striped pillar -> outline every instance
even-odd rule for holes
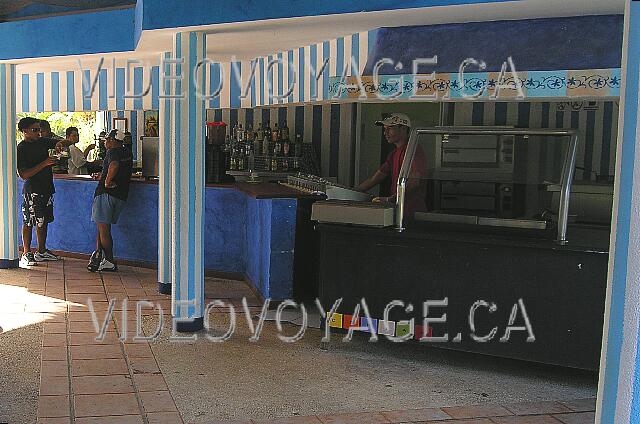
[[[172,261],[172,207],[171,184],[172,180],[171,171],[171,157],[170,152],[172,141],[176,138],[172,132],[173,103],[170,98],[159,99],[159,206],[158,233],[159,237],[158,244],[158,291],[162,294],[171,294],[172,287],[171,283]],[[165,63],[161,70],[162,95],[169,96],[173,93],[171,80],[167,79],[171,74],[171,64]],[[162,53],[161,58],[161,63],[170,58],[170,53]]]
[[[617,152],[616,175],[608,281],[601,360],[596,423],[610,424],[640,423],[640,358],[638,354],[640,325],[640,241],[640,164],[640,149],[636,148],[640,130],[639,85],[640,77],[640,1],[627,0],[625,10],[623,51],[622,58],[622,82]]]
[[[0,228],[0,268],[12,268],[17,267],[19,258],[18,247],[17,191],[16,131],[16,115],[15,104],[16,100],[15,71],[15,64],[0,64],[0,217],[1,221]]]
[[[204,72],[207,66],[201,66],[194,79],[194,71],[206,56],[206,34],[199,32],[183,32],[174,35],[173,58],[179,62],[175,67],[175,74],[181,78],[175,81],[175,95],[181,97],[173,101],[172,128],[171,132],[175,137],[171,144],[170,158],[172,235],[171,275],[172,289],[172,312],[177,324],[178,331],[196,331],[203,328],[204,295],[203,235],[204,191],[204,147],[205,129]]]

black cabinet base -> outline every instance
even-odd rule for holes
[[[172,292],[172,284],[170,283],[164,283],[158,282],[158,290],[159,294],[170,295]]]
[[[204,328],[204,324],[203,317],[195,318],[189,322],[176,322],[176,331],[183,333],[193,333],[201,330]]]

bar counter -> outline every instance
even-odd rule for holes
[[[290,298],[293,290],[293,267],[296,226],[296,213],[298,200],[309,195],[273,183],[236,183],[232,184],[208,184],[205,189],[204,255],[205,269],[244,278],[265,298],[280,299]],[[91,218],[91,206],[97,181],[92,180],[89,176],[71,176],[58,174],[54,176],[55,193],[54,198],[54,220],[49,227],[47,246],[51,250],[79,255],[89,255],[95,248],[96,230]],[[112,227],[115,257],[123,262],[148,266],[156,266],[158,255],[158,182],[133,177],[126,205],[118,223]],[[19,189],[21,193],[23,181],[19,180]]]
[[[395,299],[413,305],[413,311],[405,311],[403,307],[392,308],[389,318],[393,322],[415,319],[414,338],[422,337],[423,301],[448,299],[448,307],[430,307],[428,317],[440,317],[446,313],[446,323],[432,324],[432,336],[448,335],[448,342],[431,344],[433,346],[597,371],[600,357],[607,276],[609,228],[569,227],[569,244],[559,245],[554,240],[504,234],[483,234],[463,229],[439,226],[411,228],[399,233],[392,228],[366,228],[347,225],[322,224],[317,226],[320,237],[319,271],[320,299],[327,311],[337,299],[342,299],[338,312],[343,315],[331,322],[331,326],[345,329],[349,327],[355,306],[364,298],[373,319],[382,320],[386,306]],[[519,304],[521,298],[536,341],[527,341],[528,331],[514,331],[508,341],[502,341],[508,325],[525,326],[524,314]],[[475,309],[474,328],[470,324],[471,307],[478,301],[488,302]],[[497,333],[488,340],[476,341],[473,336],[489,336],[495,326]],[[518,305],[514,319],[510,325],[514,305]],[[403,335],[396,326],[396,335]]]

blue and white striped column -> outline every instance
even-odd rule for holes
[[[603,345],[601,359],[596,423],[609,424],[628,424],[640,422],[640,358],[638,354],[640,325],[640,164],[640,150],[637,146],[640,133],[639,85],[640,77],[640,1],[627,0],[625,8],[623,52],[622,57],[622,78],[614,201],[607,295],[604,322]]]
[[[170,149],[175,136],[172,132],[173,127],[172,122],[174,102],[170,98],[166,97],[159,100],[159,184],[158,255],[158,291],[162,294],[172,294],[172,288],[171,280],[172,266],[172,199],[171,192],[172,182]],[[171,54],[167,52],[161,55],[161,61],[162,67],[160,81],[162,89],[159,93],[164,96],[171,96],[173,92],[171,79],[166,78],[171,75],[171,65],[163,61],[170,58]]]
[[[16,111],[15,107],[16,98],[15,65],[11,64],[0,64],[0,221],[0,268],[13,268],[18,266],[19,253],[18,248],[17,190],[16,129]]]
[[[175,138],[171,131],[173,127],[171,120],[173,119],[173,103],[169,97],[159,99],[158,108],[158,125],[159,129],[158,140],[158,173],[159,177],[158,186],[158,293],[163,294],[171,294],[171,233],[172,229],[171,212],[171,144]],[[171,75],[171,65],[163,61],[171,57],[171,53],[162,53],[160,62],[162,66],[160,72],[161,95],[170,97],[173,92],[171,80],[165,78]]]
[[[176,65],[176,74],[182,78],[175,83],[175,96],[182,96],[174,101],[174,112],[171,119],[175,138],[171,144],[171,158],[170,163],[172,179],[170,188],[172,199],[172,268],[171,272],[172,292],[172,313],[177,322],[178,331],[197,331],[203,328],[204,294],[203,232],[204,228],[204,165],[205,115],[204,84],[206,66],[199,66],[199,72],[194,75],[194,71],[206,56],[206,34],[199,32],[183,32],[174,35],[174,45],[173,58],[181,62]]]

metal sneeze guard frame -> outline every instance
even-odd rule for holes
[[[458,129],[449,127],[445,128],[417,128],[412,130],[410,136],[397,183],[396,216],[396,231],[403,231],[404,205],[406,186],[412,162],[415,154],[418,136],[422,134],[454,134],[487,135],[542,136],[569,137],[569,145],[566,153],[561,175],[561,186],[557,235],[556,242],[560,244],[567,244],[566,234],[568,223],[568,216],[570,195],[575,169],[578,139],[578,130],[552,129],[531,129],[525,128],[493,129],[471,128],[467,127]]]

